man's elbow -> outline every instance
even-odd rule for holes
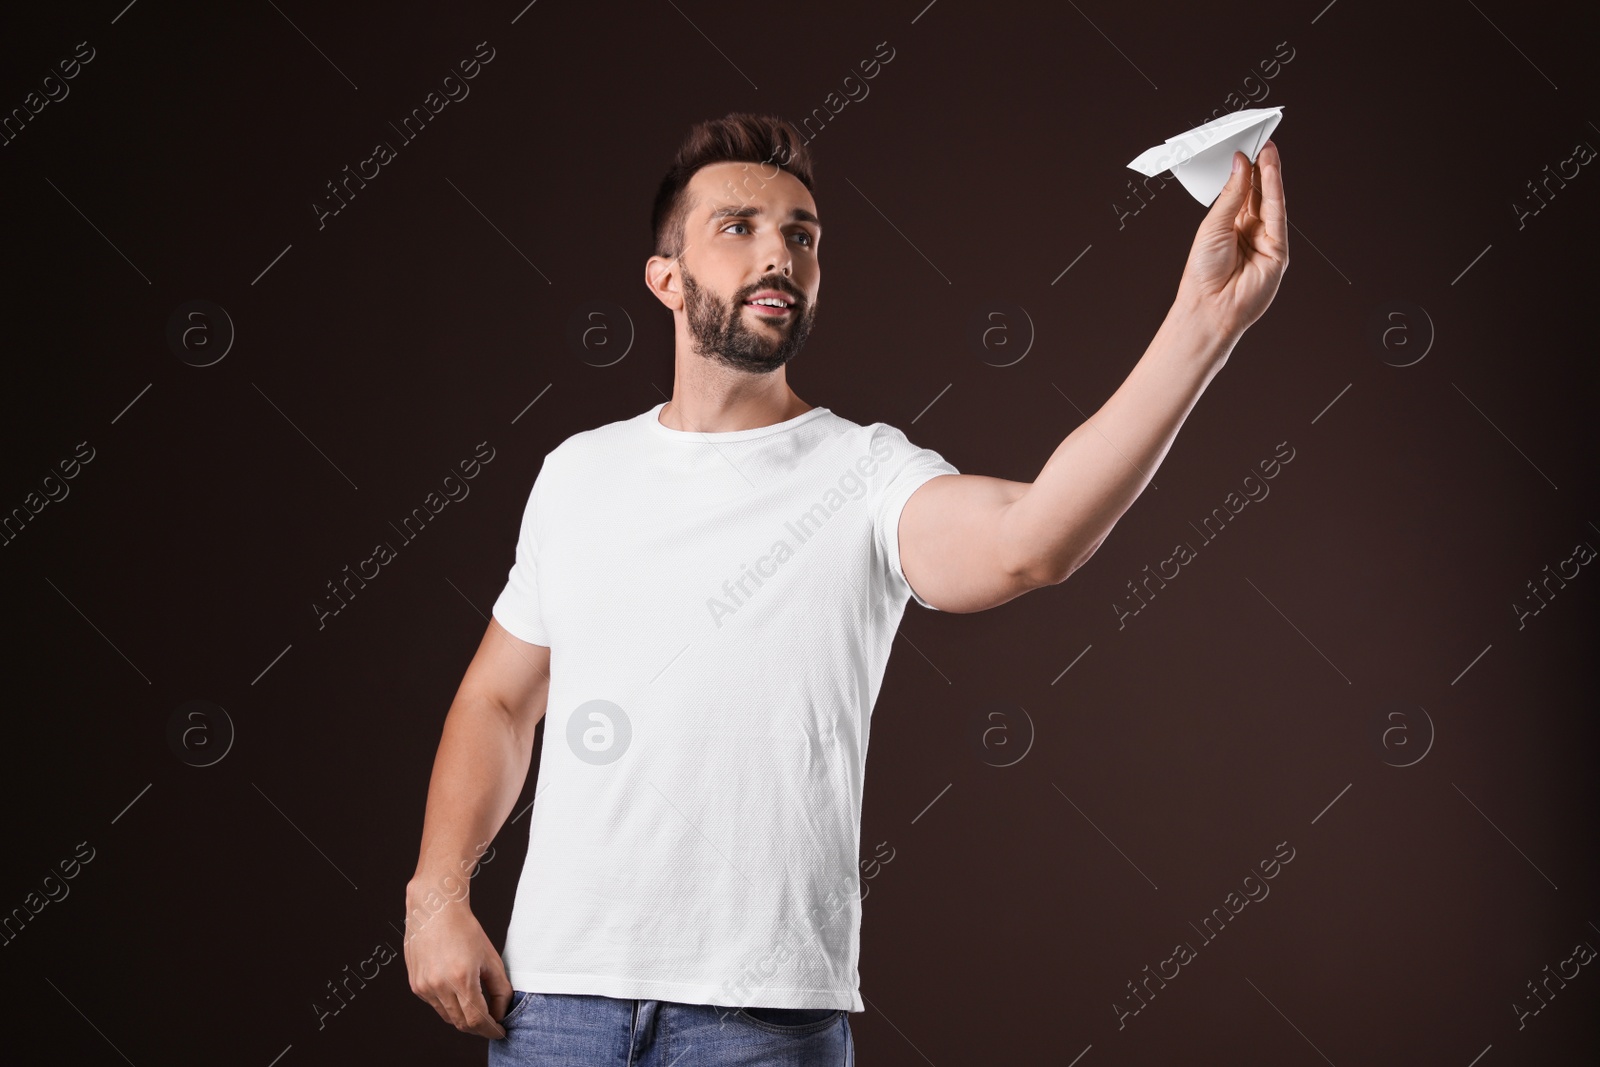
[[[1069,564],[1064,567],[1059,563],[1045,569],[1044,576],[1037,581],[1040,587],[1058,585],[1066,581],[1072,574],[1085,565],[1103,543],[1106,538],[1102,537],[1072,558]]]

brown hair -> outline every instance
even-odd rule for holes
[[[652,230],[655,255],[671,257],[681,254],[689,206],[685,189],[693,175],[704,166],[725,162],[741,162],[776,166],[800,180],[808,190],[814,190],[812,159],[805,141],[791,123],[777,116],[733,112],[723,118],[703,121],[691,128],[657,190],[652,213]]]

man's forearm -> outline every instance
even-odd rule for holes
[[[459,696],[447,714],[429,785],[419,860],[408,892],[451,891],[444,883],[448,877],[465,886],[473,866],[507,817],[523,787],[531,759],[531,747],[518,738],[512,718],[492,700],[481,695]]]
[[[1127,378],[1103,406],[1059,445],[1029,489],[1008,507],[1006,540],[1026,563],[1027,571],[1053,583],[1063,580],[1088,559],[1150,481],[1191,409],[1230,353],[1238,337],[1219,333],[1192,305],[1180,298],[1172,307],[1146,351]]]

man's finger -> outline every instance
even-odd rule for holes
[[[1288,234],[1287,213],[1281,166],[1281,160],[1276,144],[1269,140],[1263,148],[1258,158],[1261,171],[1261,201],[1260,214],[1270,236],[1283,248],[1287,250]]]
[[[436,1012],[444,1021],[459,1029],[463,1020],[456,1005],[454,996],[434,996],[430,995],[422,997]]]
[[[1234,219],[1238,214],[1248,192],[1250,164],[1248,158],[1242,153],[1236,151],[1233,155],[1233,161],[1236,166],[1242,161],[1242,170],[1234,170],[1213,204],[1204,227],[1208,229],[1214,224],[1220,224],[1221,220],[1227,220],[1227,225],[1231,228]]]
[[[455,993],[460,1013],[465,1023],[457,1023],[458,1028],[490,1039],[502,1039],[505,1035],[505,1031],[489,1014],[487,1006],[480,991],[475,988],[465,990],[456,990]]]
[[[508,1009],[513,988],[502,962],[497,956],[486,968],[481,976],[488,1009],[492,1018],[497,1021],[503,1019]]]

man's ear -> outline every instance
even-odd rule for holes
[[[665,306],[674,311],[683,310],[684,300],[681,290],[678,268],[679,257],[668,258],[659,256],[653,256],[647,259],[645,277],[647,287]]]

